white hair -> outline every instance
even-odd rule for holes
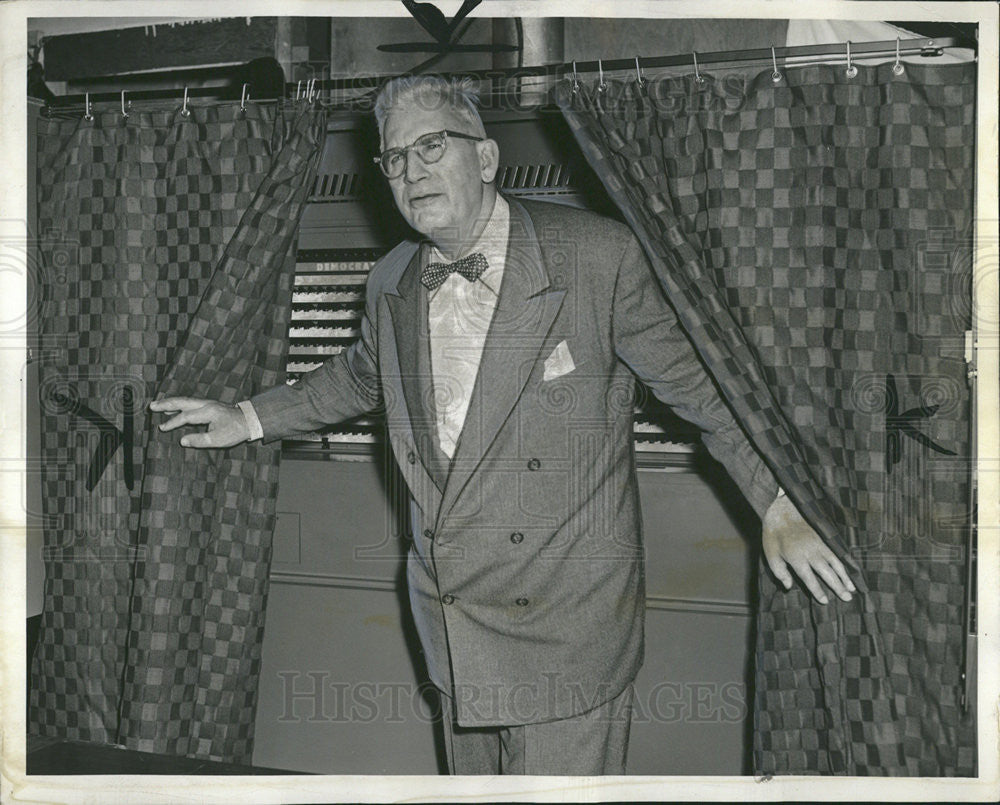
[[[486,137],[485,129],[477,107],[479,99],[475,81],[468,77],[447,79],[432,75],[400,76],[390,80],[381,89],[376,100],[374,111],[380,138],[384,143],[384,123],[390,112],[398,106],[412,104],[424,110],[449,109],[472,128],[470,134]]]

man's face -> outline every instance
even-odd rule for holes
[[[448,138],[444,155],[438,162],[428,165],[412,150],[407,154],[406,169],[401,176],[389,182],[397,207],[410,225],[420,233],[438,242],[461,242],[468,237],[483,209],[486,183],[492,181],[496,168],[488,164],[491,160],[483,155],[482,143],[456,138]],[[418,137],[428,133],[448,129],[474,135],[470,125],[443,104],[436,104],[436,108],[426,109],[411,101],[392,108],[385,121],[383,131],[383,150],[411,145]]]

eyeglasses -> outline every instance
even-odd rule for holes
[[[446,151],[448,137],[452,137],[474,141],[483,141],[483,137],[475,136],[451,130],[443,130],[425,134],[416,139],[412,144],[401,148],[394,148],[386,150],[378,157],[374,157],[374,162],[379,165],[385,176],[390,179],[395,179],[402,175],[406,168],[408,152],[412,150],[418,155],[424,164],[432,164],[440,160]]]

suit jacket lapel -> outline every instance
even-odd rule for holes
[[[423,256],[423,246],[415,253],[397,285],[396,294],[386,296],[392,320],[399,371],[398,376],[400,389],[404,397],[417,452],[429,474],[440,490],[444,487],[448,469],[447,458],[441,451],[438,443],[433,395],[433,379],[431,373],[428,320],[427,290],[419,280]]]
[[[507,254],[498,301],[488,332],[480,365],[464,425],[457,444],[439,512],[439,521],[452,507],[515,406],[538,359],[541,346],[562,304],[566,289],[552,286],[532,222],[523,206],[510,198],[511,215]]]

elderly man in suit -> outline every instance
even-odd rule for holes
[[[787,587],[792,568],[817,598],[825,602],[824,585],[847,600],[853,587],[842,565],[787,500],[729,412],[679,326],[632,232],[620,223],[566,206],[508,199],[497,193],[498,144],[488,138],[467,85],[433,77],[410,77],[387,83],[375,106],[383,150],[378,160],[402,215],[423,239],[402,242],[371,269],[359,341],[293,386],[276,387],[236,406],[188,398],[160,399],[151,408],[175,414],[160,427],[209,426],[180,440],[186,447],[226,447],[248,439],[273,440],[308,431],[384,406],[391,445],[411,493],[412,542],[407,569],[410,600],[431,678],[440,691],[449,766],[451,773],[624,774],[634,678],[643,658],[644,589],[639,506],[631,439],[635,376],[676,411],[702,428],[707,448],[723,463],[763,520],[764,550],[771,567]]]

